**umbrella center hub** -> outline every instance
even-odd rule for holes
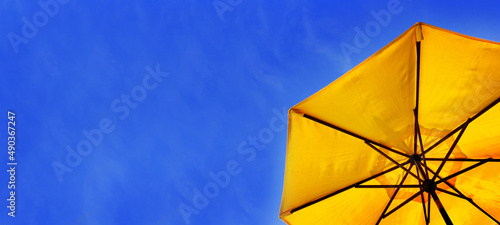
[[[410,159],[413,164],[416,164],[420,162],[421,160],[421,156],[419,154],[415,154],[411,156],[410,155]]]
[[[431,180],[425,180],[422,185],[423,186],[423,190],[426,192],[431,193],[435,192],[436,188],[436,184],[435,181]]]

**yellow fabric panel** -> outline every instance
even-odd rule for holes
[[[456,186],[463,194],[471,198],[481,207],[491,215],[492,215],[498,220],[500,220],[500,171],[498,162],[489,162],[482,165],[457,177]],[[475,223],[478,224],[496,224],[489,221],[486,223]],[[469,162],[467,166],[471,165],[473,164]]]
[[[332,83],[292,108],[298,111],[310,115],[377,142],[382,143],[387,146],[397,148],[409,154],[413,152],[412,144],[414,124],[413,110],[415,103],[415,66],[416,62],[415,25],[385,47]]]
[[[450,156],[450,158],[471,158],[473,159],[500,158],[500,104],[498,104],[479,117],[468,125],[464,133],[458,142],[457,145]],[[438,146],[426,155],[426,157],[439,158],[444,158],[449,149],[451,148],[452,144],[458,136],[458,131],[457,133]]]
[[[363,141],[303,117],[302,115],[290,110],[289,115],[289,128],[284,187],[281,208],[281,214],[285,213],[297,207],[367,178],[384,170],[394,166],[395,165],[363,142]],[[402,162],[406,157],[390,153],[385,152],[398,161]],[[386,182],[381,177],[381,182]]]
[[[486,112],[468,125],[462,137],[459,141],[458,145],[467,158],[479,158],[477,159],[493,157],[494,158],[500,158],[500,104],[498,104]],[[500,173],[500,168],[497,172]]]
[[[424,24],[422,28],[423,38],[421,42],[421,66],[420,81],[419,122],[422,127],[429,129],[437,129],[445,134],[454,129],[492,102],[500,96],[500,44],[474,38],[459,34],[429,25]]]

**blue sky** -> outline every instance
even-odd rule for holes
[[[285,163],[286,135],[284,111],[336,79],[419,21],[468,35],[500,42],[500,4],[492,1],[477,1],[473,3],[395,0],[375,1],[268,1],[252,0],[168,1],[108,1],[42,0],[38,1],[1,1],[0,59],[0,103],[3,126],[7,127],[7,109],[16,112],[16,218],[8,217],[7,200],[0,201],[0,224],[66,224],[71,225],[94,224],[226,224],[230,225],[285,224],[278,219]],[[379,24],[364,46],[355,46],[356,29],[364,30],[368,24]],[[0,175],[0,197],[9,198],[8,173],[4,170]],[[3,168],[7,169],[8,156],[5,143],[0,159]],[[346,54],[340,47],[347,44],[356,47],[357,52]],[[373,15],[383,11],[391,16],[378,21]],[[1,140],[7,140],[7,133],[1,133]]]

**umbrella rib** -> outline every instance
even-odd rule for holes
[[[378,149],[370,143],[367,141],[365,141],[366,144],[379,153],[401,168],[402,169],[406,171],[411,175],[417,179],[421,181],[423,181],[420,177],[416,175],[407,169],[399,163],[386,154],[382,152],[382,151]]]
[[[426,179],[428,179],[427,173],[426,175],[424,172],[424,170],[420,164],[421,163],[416,163],[417,167],[417,170],[420,170],[421,173],[426,176]]]
[[[442,161],[432,179],[434,182],[437,176],[440,172],[446,162],[451,154],[458,143],[458,142],[466,129],[470,121],[469,119],[463,126],[462,124],[462,128],[458,136],[453,143],[446,155],[443,161]]]
[[[472,117],[471,116],[471,121],[476,119],[483,114],[493,107],[500,102],[500,97],[495,100],[495,101],[491,103],[486,107],[478,113]]]
[[[397,188],[393,194],[391,198],[386,206],[384,210],[377,221],[376,225],[378,225],[381,221],[383,218],[383,216],[387,211],[391,204],[395,198],[400,189],[401,188]],[[400,183],[400,185],[403,185],[404,181],[405,181],[409,173],[407,172],[406,172],[402,179]],[[413,166],[413,164],[410,164],[409,171]]]
[[[460,130],[462,126],[466,123],[469,123],[473,121],[486,112],[500,102],[500,97],[498,98],[487,106],[482,110],[472,117],[470,118],[458,127],[454,129],[454,130],[437,142],[426,150],[425,153],[429,152],[430,151],[438,145],[444,141],[455,133],[459,130]]]
[[[500,159],[487,158],[485,159],[480,159],[462,158],[451,158],[453,159],[448,159],[445,161],[464,161],[462,162],[471,161],[469,162],[478,161],[482,161],[487,160],[489,162],[500,162]],[[438,158],[427,158],[428,161],[442,161],[446,159]]]
[[[392,209],[392,210],[383,216],[383,218],[385,218],[389,216],[389,215],[393,213],[400,208],[405,205],[409,202],[411,201],[423,192],[423,190],[420,191],[416,193],[412,196],[396,207]]]
[[[427,214],[428,216],[428,220],[426,222],[427,224],[430,223],[430,218],[431,208],[431,204],[430,206],[431,202],[431,197],[429,192],[428,195],[428,205],[427,210],[428,210]]]
[[[403,153],[392,149],[382,144],[376,142],[357,134],[334,125],[314,117],[307,114],[304,114],[303,117],[304,117],[311,120],[326,126],[334,129],[341,132],[349,135],[356,138],[363,140],[363,141],[372,143],[376,145],[384,148],[392,152],[409,158],[409,156]]]
[[[414,115],[415,119],[414,124],[414,153],[416,156],[417,152],[417,144],[419,124],[418,121],[418,110],[416,107],[414,110]],[[418,106],[418,89],[417,91],[417,108]],[[417,85],[417,90],[418,88],[418,83]]]
[[[475,168],[487,162],[488,162],[488,160],[484,160],[471,166],[466,168],[466,169],[460,171],[446,177],[441,179],[440,180],[436,182],[436,185],[443,182],[444,181],[446,181],[459,175]]]
[[[415,184],[411,184],[409,185],[357,185],[354,187],[359,188],[399,188],[419,188],[422,186],[420,185]]]
[[[419,195],[421,195],[421,199],[422,203],[424,216],[426,223],[427,224],[429,224],[430,220],[430,218],[427,214],[425,203],[424,194],[422,189],[422,193]]]
[[[416,44],[416,70],[416,97],[414,113],[415,118],[415,122],[414,127],[415,125],[414,145],[414,154],[417,154],[417,130],[419,125],[418,122],[419,99],[419,92],[420,86],[419,88],[420,82],[420,55],[421,45],[420,41],[417,41]]]
[[[420,130],[420,125],[418,125],[417,130],[420,144],[422,160],[424,162],[425,168],[425,173],[427,180],[429,177],[429,173],[427,167],[426,159],[424,151],[422,138]],[[417,121],[418,123],[418,120]]]
[[[365,179],[336,191],[317,199],[310,202],[306,203],[291,210],[290,213],[292,214],[295,212],[300,210],[317,203],[329,198],[333,196],[343,192],[356,186],[357,185],[364,183],[384,174],[388,173],[398,168],[398,166],[394,166],[387,170],[381,172]],[[403,166],[409,163],[409,161],[406,162],[402,164]]]
[[[423,208],[424,216],[427,225],[428,223],[428,216],[427,218],[425,203],[423,193],[424,188],[423,190],[422,182],[419,179],[419,186],[421,192],[422,190],[421,195],[420,193]],[[420,173],[422,173],[422,176],[426,176],[425,175],[423,171],[418,162],[414,163],[417,165],[417,174],[420,178]],[[421,172],[418,171],[421,170]]]
[[[467,200],[469,200],[471,199],[465,196],[454,193],[441,188],[436,187],[436,190],[440,191],[447,194],[460,198]]]

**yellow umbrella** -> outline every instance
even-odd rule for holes
[[[500,80],[500,43],[467,36],[422,23],[417,23],[389,44],[335,81],[289,110],[289,122],[285,177],[280,216],[286,223],[295,225],[350,224],[500,224],[500,127]]]

